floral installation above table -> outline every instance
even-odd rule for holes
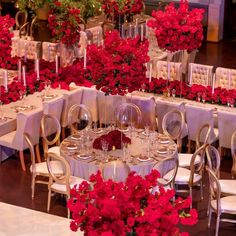
[[[40,77],[38,80],[34,69],[35,63],[31,59],[26,62],[21,61],[26,67],[26,87],[23,86],[23,81],[18,81],[18,77],[14,78],[13,82],[8,85],[8,92],[6,92],[4,86],[0,86],[0,100],[5,104],[19,100],[21,91],[26,91],[26,94],[31,94],[37,91],[43,91],[46,81],[50,80],[52,88],[56,88],[69,89],[69,84],[73,82],[77,85],[90,87],[96,84],[96,88],[112,95],[117,94],[123,95],[129,92],[137,90],[158,94],[172,94],[174,90],[176,95],[191,100],[195,100],[217,104],[226,105],[231,98],[231,105],[235,106],[236,94],[236,89],[227,90],[219,87],[214,89],[214,94],[211,86],[194,85],[190,86],[182,81],[169,81],[168,86],[166,80],[159,78],[152,78],[151,83],[146,76],[146,68],[144,64],[150,59],[147,54],[148,50],[148,40],[141,42],[139,36],[132,39],[121,39],[117,30],[107,34],[104,42],[104,46],[89,45],[87,49],[87,65],[84,69],[84,61],[81,59],[74,60],[74,64],[60,69],[58,75],[55,71],[56,67],[54,62],[47,62],[43,60],[39,61],[40,73]],[[0,32],[1,36],[0,45],[1,49],[0,56],[1,67],[7,69],[16,69],[18,58],[11,58],[10,54],[11,50],[10,45],[12,35],[10,29],[15,21],[8,16],[0,17]]]
[[[71,197],[68,201],[67,205],[71,212],[73,220],[70,225],[72,231],[82,230],[88,236],[125,236],[158,235],[189,235],[185,232],[180,232],[179,224],[188,225],[192,225],[196,224],[198,217],[197,211],[194,208],[187,212],[191,202],[190,198],[185,199],[179,198],[173,201],[175,194],[174,190],[166,190],[160,186],[159,191],[154,194],[151,193],[153,187],[157,186],[157,180],[160,175],[155,169],[150,174],[144,177],[137,175],[133,172],[130,173],[125,183],[121,182],[117,183],[110,180],[104,181],[99,171],[96,175],[91,175],[89,183],[85,181],[79,186],[75,186],[71,191]]]
[[[112,130],[114,131],[110,131],[108,134],[102,135],[94,140],[93,144],[93,148],[102,150],[102,140],[105,140],[108,144],[108,151],[112,150],[113,148],[117,149],[121,149],[122,147],[122,143],[129,144],[131,144],[131,139],[127,137],[124,133],[118,130]]]
[[[189,5],[187,0],[181,0],[180,3],[179,8],[175,8],[175,3],[173,2],[167,5],[163,11],[161,10],[153,11],[151,15],[155,18],[148,21],[148,26],[154,29],[159,47],[167,50],[173,52],[180,50],[186,50],[190,52],[200,47],[203,39],[203,29],[202,24],[204,9],[200,9],[196,8],[189,11]]]

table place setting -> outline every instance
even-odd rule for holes
[[[37,108],[36,106],[32,105],[16,105],[12,107],[11,107],[16,113],[21,112],[30,111]]]

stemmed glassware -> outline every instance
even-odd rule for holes
[[[105,161],[107,160],[107,155],[108,151],[109,143],[106,139],[101,139],[101,143],[102,149],[104,153]]]
[[[47,80],[44,82],[45,86],[45,97],[50,96],[50,95],[51,81],[49,80]]]
[[[0,121],[5,121],[6,117],[5,119],[5,116],[3,108],[3,104],[1,100],[0,103]]]
[[[20,90],[19,93],[21,102],[21,106],[24,107],[25,105],[26,95],[26,91],[24,90]]]

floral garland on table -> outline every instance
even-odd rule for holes
[[[13,37],[13,33],[11,31],[15,23],[15,20],[8,15],[4,16],[0,16],[0,67],[2,68],[16,70],[17,66],[17,58],[15,57],[11,57],[11,38]]]
[[[125,236],[164,235],[188,235],[188,233],[181,233],[178,224],[189,225],[194,225],[197,221],[198,215],[196,209],[191,209],[189,213],[184,212],[190,206],[191,198],[184,200],[180,198],[172,201],[175,194],[174,190],[166,190],[162,187],[159,187],[159,191],[151,195],[151,191],[157,184],[157,180],[160,175],[155,169],[150,174],[144,177],[137,175],[133,172],[130,173],[125,183],[117,183],[110,180],[104,181],[99,171],[96,175],[91,175],[90,180],[90,184],[84,181],[80,186],[75,186],[71,191],[71,197],[68,201],[67,205],[71,212],[73,220],[70,225],[71,231],[76,231],[80,228],[88,236]]]
[[[89,46],[87,50],[88,58],[87,68],[91,74],[91,81],[95,84],[97,89],[101,89],[106,94],[110,94],[114,95],[116,94],[123,95],[127,93],[135,90],[139,90],[146,79],[146,68],[144,64],[149,61],[148,52],[148,41],[140,42],[140,37],[125,39],[120,38],[119,31],[114,31],[106,34],[105,42],[104,43],[104,47],[100,46],[93,45]]]
[[[143,0],[102,0],[102,7],[105,13],[109,18],[109,16],[128,15],[132,15],[141,13],[142,10],[144,5]]]
[[[148,26],[154,29],[159,47],[167,50],[171,52],[182,50],[186,50],[190,52],[200,47],[203,39],[203,28],[201,23],[203,19],[204,9],[197,9],[189,10],[189,5],[187,0],[181,0],[180,3],[179,8],[175,8],[175,3],[171,3],[165,7],[164,11],[161,10],[153,11],[151,15],[155,18],[148,21]]]
[[[93,148],[102,150],[102,146],[101,142],[102,140],[106,140],[109,143],[108,148],[109,151],[113,149],[114,146],[116,150],[117,149],[121,149],[122,145],[122,141],[124,143],[130,144],[131,143],[131,139],[127,137],[126,136],[125,134],[118,130],[113,130],[115,131],[110,131],[108,134],[100,136],[100,137],[95,139],[93,143]]]
[[[60,1],[54,0],[50,5],[51,10],[48,18],[49,28],[50,29],[55,41],[60,42],[68,46],[78,45],[80,38],[80,26],[79,26],[82,22],[80,16],[80,11],[78,3],[74,1]]]
[[[222,105],[226,105],[230,102],[228,101],[231,100],[231,105],[235,106],[236,98],[236,89],[234,89],[228,90],[224,88],[218,87],[214,89],[214,93],[212,93],[212,87],[210,86],[206,86],[195,84],[194,83],[191,87],[186,84],[176,80],[174,81],[170,81],[168,87],[167,84],[167,80],[160,78],[161,79],[152,78],[152,82],[146,82],[145,86],[145,91],[157,94],[165,94],[169,90],[170,95],[172,95],[172,91],[175,90],[175,94],[179,97],[182,90],[182,97],[189,100],[193,100],[206,102],[216,104]],[[182,85],[182,89],[180,88]]]

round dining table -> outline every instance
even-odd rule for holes
[[[107,129],[99,129],[95,131],[91,131],[85,133],[81,132],[70,136],[63,140],[60,146],[60,154],[69,162],[71,169],[71,175],[80,177],[84,179],[89,180],[90,175],[93,174],[102,169],[103,164],[109,161],[121,160],[127,163],[131,171],[135,171],[138,175],[144,176],[150,173],[155,163],[169,157],[178,158],[177,146],[175,142],[168,137],[162,134],[158,134],[157,132],[147,132],[144,130],[136,130],[125,134],[131,139],[131,143],[124,149],[117,149],[105,152],[104,150],[98,150],[93,148],[93,143],[95,139],[100,137],[100,136],[109,132]],[[166,168],[171,169],[170,165],[165,167]],[[157,170],[161,172],[165,170]]]

